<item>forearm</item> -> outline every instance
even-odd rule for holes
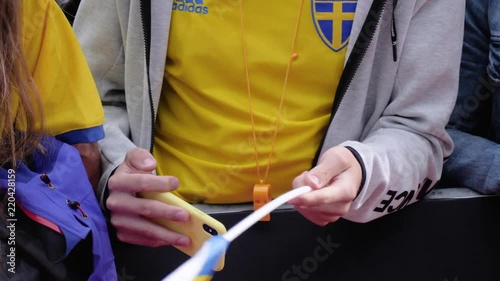
[[[441,174],[444,155],[448,153],[447,145],[429,136],[425,138],[403,129],[390,128],[379,131],[361,142],[349,141],[342,144],[350,147],[355,150],[363,161],[365,169],[365,183],[351,206],[348,215],[343,217],[349,220],[357,222],[368,222],[380,217],[397,211],[424,198],[438,180]]]
[[[397,43],[403,46],[398,62],[398,68],[390,100],[382,114],[370,129],[368,134],[357,141],[344,142],[340,145],[352,147],[359,155],[366,169],[365,183],[349,212],[344,218],[359,222],[366,222],[399,210],[423,198],[440,178],[444,159],[450,155],[452,150],[452,142],[445,129],[456,100],[458,85],[464,12],[465,6],[463,1],[448,0],[444,1],[424,1],[409,23],[407,35]],[[447,38],[436,52],[434,38]],[[440,29],[432,28],[440,25]]]
[[[95,192],[96,191],[102,171],[101,161],[100,156],[99,146],[97,142],[92,143],[86,143],[74,144],[74,146],[79,152],[85,168],[90,182]]]

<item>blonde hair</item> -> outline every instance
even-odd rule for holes
[[[21,17],[22,1],[18,0],[0,0],[0,135],[0,166],[9,163],[15,166],[18,162],[23,160],[39,145],[42,120],[40,99],[23,54],[21,27]]]

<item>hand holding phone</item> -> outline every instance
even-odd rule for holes
[[[173,194],[169,192],[143,192],[137,195],[143,198],[156,200],[167,204],[180,207],[187,211],[190,215],[190,220],[186,222],[177,222],[161,218],[149,218],[153,221],[171,230],[188,236],[192,242],[190,246],[174,246],[189,256],[192,256],[201,248],[205,241],[216,235],[221,235],[227,232],[224,225],[212,217],[206,214],[192,205]],[[222,270],[224,263],[224,256],[222,256],[221,260],[215,270],[218,271]]]

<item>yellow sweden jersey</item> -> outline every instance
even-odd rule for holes
[[[155,155],[158,160],[158,174],[178,176],[181,184],[177,193],[189,202],[232,203],[252,201],[253,185],[258,182],[250,117],[249,102],[246,86],[239,7],[239,1],[231,0],[174,0],[165,79],[157,119],[157,133],[155,141]],[[309,169],[329,120],[335,91],[344,65],[345,55],[357,1],[342,1],[306,0],[300,19],[296,50],[298,57],[292,64],[274,151],[267,182],[272,185],[273,198],[291,189],[292,180],[302,172]],[[300,4],[299,0],[243,0],[244,18],[260,172],[264,176],[272,145],[274,126],[276,120]]]
[[[93,79],[82,51],[70,25],[60,8],[54,0],[23,0],[22,21],[22,37],[23,49],[29,69],[32,75],[41,98],[44,115],[44,125],[48,134],[56,136],[60,140],[70,144],[92,142],[102,139],[104,135],[102,127],[104,120],[104,115],[99,96]]]

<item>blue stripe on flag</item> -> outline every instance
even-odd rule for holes
[[[218,235],[211,238],[206,242],[210,247],[209,252],[209,256],[198,276],[199,277],[203,277],[205,278],[209,276],[213,276],[214,270],[219,262],[222,256],[225,252],[229,245],[229,242],[222,236]]]

